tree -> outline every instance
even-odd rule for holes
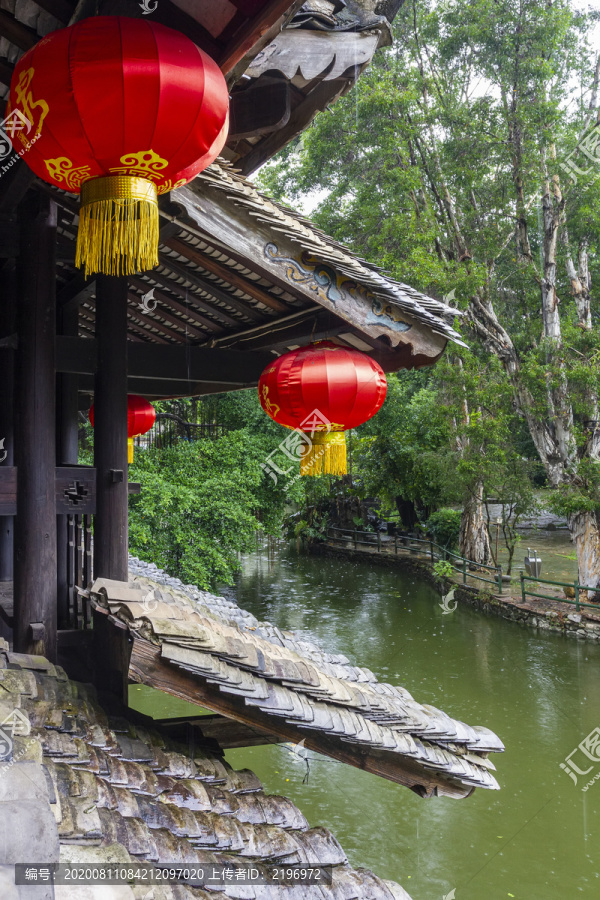
[[[395,23],[395,44],[388,53],[380,53],[352,92],[325,115],[261,175],[264,184],[281,196],[302,196],[316,190],[328,192],[313,217],[324,228],[368,258],[390,269],[394,276],[435,295],[454,291],[466,316],[465,331],[476,354],[478,345],[498,360],[509,384],[514,411],[525,423],[559,507],[567,515],[578,558],[580,582],[595,586],[600,583],[600,434],[598,408],[600,339],[593,327],[593,290],[598,276],[600,204],[597,188],[600,169],[588,164],[597,146],[599,57],[590,49],[589,32],[599,13],[578,13],[569,0],[485,0],[425,2],[404,5]],[[584,134],[587,154],[572,165],[566,157]],[[473,517],[481,515],[481,495],[473,499]]]

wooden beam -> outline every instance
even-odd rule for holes
[[[248,56],[254,57],[263,49],[280,30],[285,21],[301,6],[305,0],[267,0],[258,13],[249,18],[241,15],[236,20],[233,33],[229,35],[226,46],[218,59],[222,72],[229,76],[228,81],[233,84],[246,68],[249,61]]]
[[[14,463],[14,377],[15,355],[14,349],[0,347],[0,370],[2,374],[2,388],[0,392],[0,437],[2,445],[0,452],[0,475]],[[0,271],[0,294],[2,298],[0,305],[0,335],[12,335],[16,329],[17,291],[15,267],[7,267]],[[13,581],[14,573],[13,565],[14,549],[14,520],[11,514],[1,511],[2,500],[0,496],[0,582]],[[16,510],[16,470],[14,476],[14,502],[13,515]],[[19,232],[13,225],[13,230]]]
[[[68,24],[75,10],[75,6],[66,0],[36,0],[36,5],[40,7],[53,16],[61,23]]]
[[[230,350],[190,347],[164,347],[156,348],[141,344],[128,346],[129,375],[137,377],[145,377],[166,380],[187,380],[196,382],[249,384],[256,383],[263,370],[274,358],[269,352],[248,353]]]
[[[232,93],[230,103],[230,126],[228,142],[258,135],[263,135],[278,130],[287,124],[291,112],[289,83],[283,78],[265,78],[245,89]]]
[[[14,64],[9,61],[6,57],[0,57],[0,82],[6,86],[10,87],[12,78],[12,74],[14,70]]]
[[[222,750],[282,743],[284,739],[258,728],[221,715],[205,715],[199,717],[156,720],[155,724],[172,734],[179,731],[183,725],[191,725],[198,729],[205,740],[215,741]]]
[[[236,167],[240,169],[245,176],[253,172],[297,135],[305,129],[317,113],[333,102],[339,94],[350,87],[349,79],[338,78],[321,82],[305,96],[303,100],[292,109],[288,122],[280,131],[270,134],[256,143],[253,150],[242,158],[236,161]]]
[[[294,727],[279,716],[269,716],[257,707],[245,705],[244,699],[220,692],[218,687],[166,663],[161,657],[160,648],[134,635],[129,667],[129,682],[150,685],[154,688],[267,732],[277,734],[281,740],[296,744],[303,740],[306,748],[410,788],[422,797],[430,797],[438,793],[458,797],[467,797],[475,790],[454,782],[442,773],[426,770],[412,759],[384,750],[375,750],[366,746],[338,740],[332,735]]]
[[[124,581],[128,580],[127,404],[127,301],[128,289],[127,278],[101,275],[97,279],[96,335],[98,358],[98,369],[95,380],[94,464],[97,472],[97,511],[94,522],[94,571],[96,576]]]
[[[289,312],[291,307],[284,302],[270,294],[267,290],[250,279],[243,276],[232,267],[225,266],[207,254],[203,254],[183,241],[173,238],[164,242],[167,246],[186,256],[192,261],[206,270],[229,282],[232,286],[240,289],[272,310],[279,312]]]
[[[56,660],[57,602],[56,572],[57,568],[55,490],[54,482],[55,456],[55,331],[56,327],[55,252],[57,207],[48,197],[36,193],[26,199],[20,209],[21,235],[18,265],[18,322],[19,346],[16,356],[15,383],[15,406],[19,411],[15,424],[15,458],[18,472],[17,513],[15,524],[15,568],[14,591],[15,604],[14,647],[17,652],[44,655],[52,661]],[[30,623],[42,623],[43,639],[34,641]]]
[[[0,516],[7,516],[11,517],[16,515],[17,491],[17,469],[11,464],[7,465],[5,464],[0,467]],[[0,580],[5,581],[12,581],[12,563],[11,566],[11,578],[4,577]]]
[[[160,346],[147,343],[128,343],[126,352],[128,377],[132,378],[168,381],[182,381],[212,383],[252,384],[257,382],[263,369],[273,360],[272,354],[265,352],[251,352],[180,345]],[[97,372],[98,343],[94,340],[63,335],[56,335],[56,371],[76,374],[93,374]]]
[[[0,9],[0,35],[21,49],[27,51],[37,43],[41,37],[36,31],[18,20],[6,10]]]
[[[84,300],[89,298],[95,294],[96,286],[96,279],[93,277],[86,278],[83,271],[78,271],[74,277],[59,289],[57,296],[57,300],[58,306],[66,310],[77,307]]]
[[[128,393],[140,395],[150,400],[157,399],[169,399],[184,398],[239,390],[252,387],[252,384],[220,384],[197,382],[186,380],[181,381],[127,377],[127,389]],[[90,375],[79,375],[79,382],[80,393],[79,402],[79,410],[88,410],[91,402],[81,398],[93,397],[94,391],[94,377]],[[153,347],[157,345],[146,344]]]

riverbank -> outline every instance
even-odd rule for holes
[[[468,605],[488,615],[494,615],[527,627],[547,632],[556,632],[582,640],[600,642],[600,610],[581,609],[578,613],[574,607],[558,600],[524,600],[513,593],[514,589],[510,583],[503,588],[507,593],[501,595],[494,591],[475,586],[462,584],[452,579],[446,578],[441,582],[433,573],[431,562],[423,557],[416,559],[414,551],[401,549],[395,554],[366,547],[353,548],[339,547],[329,542],[308,545],[309,551],[315,555],[322,555],[353,560],[366,558],[377,565],[398,569],[422,578],[435,588],[442,596],[454,587],[454,600],[462,604]]]

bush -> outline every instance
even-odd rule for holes
[[[461,512],[448,508],[442,508],[433,513],[429,518],[425,524],[426,531],[434,540],[437,543],[446,549],[453,550],[457,548],[460,534]]]

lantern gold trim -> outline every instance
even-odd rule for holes
[[[347,473],[347,460],[345,434],[343,431],[335,432],[316,432],[311,435],[307,435],[301,458],[301,476],[315,476],[325,474],[339,476]]]
[[[114,175],[87,180],[81,186],[81,203],[76,252],[76,266],[84,267],[86,276],[97,273],[109,275],[129,275],[158,266],[159,220],[157,187],[146,178],[127,175]]]

